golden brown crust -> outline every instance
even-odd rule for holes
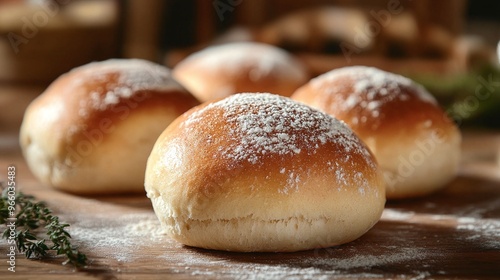
[[[437,104],[434,98],[420,86],[403,77],[368,67],[346,67],[346,68],[334,70],[312,80],[294,93],[292,99],[305,103],[343,120],[359,135],[369,137],[378,136],[383,137],[390,136],[395,133],[401,133],[414,132],[422,127],[433,127],[446,132],[455,131],[456,127],[446,114]],[[376,81],[371,78],[374,74],[379,76]]]
[[[249,42],[245,43],[234,43],[211,47],[193,54],[178,64],[174,69],[174,76],[194,94],[200,101],[211,101],[241,92],[268,92],[285,96],[289,96],[299,87],[308,81],[309,74],[301,63],[283,50],[269,45]]]
[[[353,240],[368,230],[379,219],[385,200],[385,190],[374,158],[361,141],[342,123],[322,113],[282,97],[264,93],[260,94],[240,94],[193,108],[173,122],[158,139],[148,160],[145,187],[158,216],[173,238],[189,245],[215,249],[246,251],[294,251],[338,244]],[[276,226],[289,220],[297,222],[297,230],[286,237]],[[321,232],[317,237],[306,232],[310,225],[328,220],[328,226],[318,227]],[[275,237],[269,239],[267,234],[259,235],[259,231],[274,232]],[[231,231],[225,243],[216,241]],[[339,232],[350,226],[346,234]],[[307,239],[304,243],[296,240]]]
[[[390,136],[394,133],[401,133],[405,134],[409,131],[414,131],[418,126],[418,124],[432,123],[433,127],[437,127],[447,132],[455,127],[444,111],[429,100],[423,100],[417,91],[422,90],[412,85],[404,85],[398,86],[397,91],[388,89],[388,96],[392,95],[405,96],[402,98],[388,99],[387,103],[383,101],[377,104],[376,111],[370,108],[370,102],[377,102],[384,99],[370,100],[367,95],[361,94],[356,102],[353,106],[346,106],[346,102],[355,91],[352,78],[347,76],[339,76],[338,78],[330,80],[325,80],[321,83],[318,79],[315,86],[309,83],[300,88],[293,94],[292,99],[299,101],[314,107],[344,121],[362,138],[376,135],[382,137]]]
[[[104,158],[109,158],[109,168],[113,169],[112,159],[114,151],[124,147],[125,143],[138,145],[135,151],[130,152],[130,160],[146,159],[147,155],[135,154],[143,151],[143,146],[147,146],[151,149],[155,139],[174,118],[200,103],[172,78],[168,69],[146,61],[125,59],[97,62],[76,68],[60,77],[51,84],[42,95],[32,102],[26,112],[21,131],[21,142],[27,158],[35,161],[33,154],[38,154],[37,165],[50,165],[50,171],[40,173],[38,177],[51,177],[43,179],[47,184],[67,190],[90,193],[107,192],[106,187],[96,190],[91,187],[87,189],[74,182],[66,182],[86,165],[96,164]],[[106,146],[110,152],[100,150]],[[31,166],[35,170],[42,167]],[[96,174],[105,176],[96,170]],[[59,178],[53,178],[57,172]],[[137,183],[134,177],[131,182]],[[135,190],[141,189],[139,184]]]
[[[270,197],[281,196],[287,196],[289,191],[299,197],[303,197],[315,192],[336,192],[338,187],[342,185],[352,187],[359,186],[360,182],[355,181],[356,174],[360,174],[371,184],[378,180],[376,164],[372,156],[362,142],[353,137],[348,140],[342,135],[334,135],[341,141],[330,141],[316,147],[316,143],[310,143],[307,139],[313,139],[316,132],[312,129],[304,127],[294,130],[292,134],[303,136],[295,141],[292,149],[299,149],[299,153],[289,151],[287,146],[282,152],[269,152],[260,155],[260,148],[253,146],[245,146],[241,154],[237,155],[234,151],[242,148],[239,138],[225,137],[232,135],[236,124],[227,121],[223,110],[216,109],[205,112],[194,122],[191,110],[177,119],[163,132],[157,142],[158,150],[154,153],[164,157],[156,160],[163,162],[176,158],[176,172],[190,172],[186,179],[193,184],[185,184],[185,190],[188,196],[209,195],[215,195],[224,197],[235,190],[231,184],[226,184],[228,177],[247,178],[247,184],[245,189],[236,189],[242,195],[249,195],[254,193],[251,180],[259,180],[269,174],[273,174],[265,188],[253,195]],[[317,189],[318,186],[304,184],[302,188],[296,190],[296,184],[289,178],[296,179],[291,175],[295,172],[307,170],[308,176],[329,179],[329,175],[336,164],[342,174],[343,180],[332,184],[322,185],[325,189]],[[357,147],[352,150],[347,149],[344,141],[353,141]],[[194,108],[196,112],[202,111],[209,104],[205,104]],[[299,122],[301,117],[291,116]]]

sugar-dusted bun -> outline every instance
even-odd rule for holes
[[[385,201],[385,191],[382,178],[372,154],[351,130],[341,122],[323,113],[285,97],[260,92],[259,94],[236,94],[219,101],[204,104],[189,111],[171,124],[158,139],[148,160],[145,187],[157,216],[172,238],[184,244],[203,248],[234,251],[295,251],[336,245],[351,241],[361,236],[379,220]]]
[[[246,42],[212,46],[191,55],[179,63],[174,69],[174,76],[201,101],[210,101],[228,96],[238,92],[269,92],[285,96],[289,96],[299,87],[308,82],[309,76],[304,66],[290,54],[283,50],[273,46],[259,43]]]
[[[144,172],[147,158],[157,138],[170,122],[187,110],[200,103],[172,78],[169,69],[146,61],[119,59],[92,63],[74,69],[58,78],[47,88],[45,92],[32,102],[26,111],[21,128],[20,140],[24,156],[30,168],[36,177],[46,184],[65,191],[82,194],[129,192],[143,191]]]
[[[407,198],[425,195],[440,189],[456,176],[460,155],[461,133],[438,105],[434,98],[421,86],[402,76],[386,72],[375,68],[356,66],[333,70],[314,79],[296,91],[292,98],[321,110],[347,123],[353,130],[368,146],[374,154],[384,174],[387,188],[386,193],[388,198]]]

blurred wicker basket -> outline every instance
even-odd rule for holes
[[[76,66],[95,60],[107,58],[116,55],[117,47],[117,11],[115,1],[80,1],[72,2],[64,6],[54,1],[37,4],[22,4],[4,5],[0,7],[0,82],[19,83],[48,83],[63,73]]]

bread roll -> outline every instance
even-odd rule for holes
[[[174,76],[202,102],[222,98],[238,92],[260,92],[264,91],[286,96],[290,96],[296,89],[307,82],[309,77],[305,68],[299,61],[283,50],[266,44],[243,42],[209,47],[191,55],[174,67]]]
[[[61,190],[81,194],[136,192],[144,191],[143,184],[146,161],[156,139],[169,123],[185,111],[200,103],[173,79],[169,69],[146,61],[123,59],[92,63],[75,69],[57,79],[36,99],[30,104],[25,113],[20,134],[20,141],[24,156],[31,170],[40,181]]]
[[[435,99],[421,86],[402,76],[369,67],[356,66],[333,70],[314,79],[296,91],[291,98],[321,110],[347,123],[353,130],[368,146],[374,154],[384,173],[386,184],[386,194],[389,199],[414,197],[429,194],[445,186],[457,173],[460,155],[461,136],[459,130],[438,105]]]
[[[157,216],[172,238],[186,245],[212,249],[235,251],[296,251],[336,245],[351,241],[361,236],[377,222],[384,207],[385,197],[383,182],[375,160],[363,143],[341,122],[325,114],[281,96],[260,93],[256,94],[237,94],[218,101],[204,104],[194,108],[174,121],[159,137],[148,160],[145,187]]]

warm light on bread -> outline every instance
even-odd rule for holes
[[[233,95],[219,101],[204,104],[194,108],[175,120],[159,137],[148,160],[145,187],[156,214],[170,236],[183,244],[210,249],[237,251],[294,251],[333,246],[351,241],[361,236],[377,222],[384,208],[385,196],[383,181],[374,158],[366,147],[350,129],[341,122],[321,112],[287,98],[265,93]]]
[[[136,192],[143,191],[144,172],[147,158],[156,139],[169,123],[185,111],[200,103],[172,78],[169,69],[146,61],[123,59],[92,63],[72,70],[56,79],[26,110],[21,130],[20,140],[23,153],[31,170],[37,178],[46,184],[65,191],[82,194]]]
[[[347,123],[353,130],[368,146],[374,154],[384,173],[387,187],[387,198],[403,198],[421,196],[431,193],[443,187],[456,176],[459,164],[461,136],[459,130],[438,105],[435,99],[421,86],[402,76],[369,67],[356,66],[333,70],[314,79],[296,91],[291,98],[321,110]]]
[[[289,96],[299,87],[307,82],[309,75],[303,65],[291,55],[285,51],[273,46],[259,43],[247,42],[231,43],[209,47],[191,55],[174,67],[174,76],[201,101],[209,101],[225,97],[238,92],[269,92],[285,96]]]

